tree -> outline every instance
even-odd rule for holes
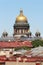
[[[43,46],[43,41],[41,40],[36,40],[32,41],[33,48],[34,47]]]

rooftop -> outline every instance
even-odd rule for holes
[[[33,47],[32,46],[31,42],[27,41],[22,42],[20,41],[12,41],[11,43],[10,39],[8,42],[2,41],[4,42],[0,42],[0,48],[10,48],[21,47],[25,46],[29,47]]]
[[[0,56],[0,62],[5,62],[7,61],[11,62],[9,61],[18,62],[16,61],[21,62],[43,62],[43,57],[28,57],[22,56],[24,57],[17,57],[19,58],[15,57],[17,58],[13,57],[15,56],[7,58],[6,56]]]

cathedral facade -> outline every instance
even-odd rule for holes
[[[24,10],[20,10],[20,14],[16,17],[15,24],[14,22],[13,29],[14,31],[12,37],[7,35],[9,34],[5,31],[3,32],[1,37],[0,38],[0,65],[13,65],[11,64],[16,65],[23,65],[21,64],[26,65],[43,65],[43,47],[40,46],[36,48],[33,48],[32,41],[37,40],[41,40],[42,38],[40,32],[37,31],[35,34],[35,36],[32,36],[32,32],[30,30],[30,25],[29,25],[27,17],[24,16],[23,11]],[[29,48],[29,50],[25,50],[22,48]],[[19,48],[18,52],[17,50],[16,52],[15,48],[18,49]],[[23,49],[20,49],[21,48]],[[30,48],[31,48],[31,49],[30,50]],[[38,53],[38,51],[39,51],[39,52]]]

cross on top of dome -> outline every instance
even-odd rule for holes
[[[20,9],[20,15],[23,15],[23,11],[24,10]]]

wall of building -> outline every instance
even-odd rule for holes
[[[7,55],[11,54],[9,53],[15,50],[11,48],[3,48],[1,49],[0,50],[0,56],[5,55],[9,56]]]
[[[11,62],[6,62],[5,65],[36,65],[38,63],[35,62],[15,62],[11,61],[13,62],[9,61]],[[43,62],[40,63],[39,61],[39,64],[42,65],[43,65]]]
[[[4,65],[36,65],[35,62],[6,62],[6,64]]]
[[[40,64],[43,65],[43,62]]]

